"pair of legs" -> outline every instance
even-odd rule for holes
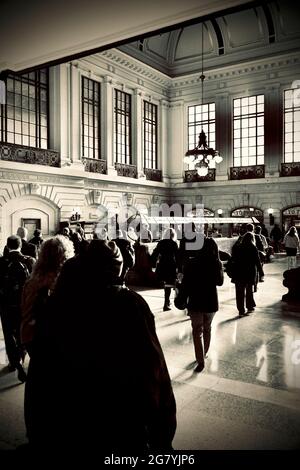
[[[191,319],[192,331],[194,347],[195,352],[195,356],[199,366],[203,368],[205,361],[205,356],[209,349],[211,338],[211,324],[215,314],[215,312],[209,313],[203,312],[189,311],[188,313]]]
[[[247,310],[252,311],[255,307],[256,306],[253,295],[253,285],[249,283],[243,282],[237,282],[235,283],[236,295],[236,304],[240,315],[246,314],[245,313],[245,302]]]
[[[293,269],[297,267],[297,260],[296,256],[289,256],[287,257],[288,261],[288,270]]]
[[[6,352],[9,362],[9,366],[12,371],[17,369],[18,373],[18,377],[20,381],[24,382],[26,378],[26,374],[23,368],[22,363],[24,362],[25,354],[24,348],[22,347],[20,337],[20,313],[18,309],[12,308],[3,308],[1,315],[1,319]]]
[[[292,269],[297,267],[297,257],[296,259],[297,253],[297,248],[290,248],[286,247],[286,251],[288,262],[288,270]]]
[[[163,306],[164,311],[172,309],[170,307],[170,303],[171,287],[169,286],[165,286],[164,289],[164,308]]]

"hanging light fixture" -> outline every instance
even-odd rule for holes
[[[203,129],[203,97],[204,81],[205,77],[203,69],[203,50],[204,36],[203,31],[204,25],[202,22],[202,53],[201,57],[202,63],[202,69],[200,78],[201,80],[201,123],[202,129],[199,135],[198,139],[198,145],[193,149],[187,151],[184,158],[184,162],[189,164],[193,163],[196,170],[199,176],[205,176],[208,174],[208,170],[216,167],[216,163],[221,163],[223,159],[219,154],[217,150],[215,150],[207,145],[207,138],[205,133]]]

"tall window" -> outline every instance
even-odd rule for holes
[[[197,146],[198,142],[198,138],[203,126],[203,129],[207,137],[207,143],[209,147],[215,148],[215,103],[208,103],[208,104],[189,106],[188,111],[188,146],[189,150],[193,149]]]
[[[296,162],[300,162],[300,109],[299,90],[295,89],[291,89],[284,92],[284,162],[289,163]]]
[[[157,169],[157,109],[156,105],[146,101],[144,101],[143,117],[144,135],[144,168],[151,169]]]
[[[256,95],[242,98],[234,99],[233,115],[234,119],[233,123],[234,127],[234,166],[236,167],[256,165],[260,165],[264,164],[264,95]]]
[[[132,163],[131,146],[131,95],[120,91],[115,89],[115,100],[114,109],[115,127],[114,136],[115,156],[115,160],[117,163],[130,164]]]
[[[48,149],[48,69],[41,69],[21,76],[13,75],[9,75],[6,80],[6,105],[0,105],[0,137],[1,141],[14,144],[46,149]]]
[[[98,159],[101,155],[100,138],[100,83],[82,76],[82,153],[83,157]]]

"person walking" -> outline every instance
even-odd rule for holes
[[[168,453],[172,450],[172,442],[176,428],[176,405],[164,356],[155,331],[154,317],[148,305],[140,295],[117,283],[122,267],[121,252],[114,242],[96,239],[91,241],[84,255],[68,259],[63,266],[53,293],[50,297],[37,326],[32,357],[29,366],[25,392],[26,426],[30,448],[46,455],[66,456],[79,455],[87,456],[112,453],[130,455],[159,452]]]
[[[296,268],[297,262],[297,252],[299,249],[299,238],[296,227],[292,225],[286,234],[283,241],[288,261],[288,270],[294,268]]]
[[[129,270],[130,269],[134,266],[135,260],[135,252],[133,246],[129,241],[124,238],[122,230],[118,229],[116,231],[116,238],[113,240],[116,244],[120,250],[121,254],[123,258],[123,265],[122,270],[120,276],[120,280],[122,284],[125,282],[126,275]]]
[[[274,252],[277,253],[280,251],[280,242],[282,239],[282,232],[278,224],[275,224],[273,228],[270,233],[270,237],[273,242]]]
[[[36,245],[38,252],[40,248],[44,240],[43,241],[42,234],[42,230],[38,229],[37,228],[34,232],[34,235],[32,239],[30,239],[28,243],[35,245]]]
[[[152,265],[156,267],[156,274],[159,280],[164,283],[164,302],[163,311],[171,310],[171,305],[170,301],[171,289],[175,287],[177,273],[179,249],[176,240],[176,232],[172,227],[164,231],[162,240],[159,240],[151,256]]]
[[[224,281],[222,264],[219,258],[219,251],[216,242],[211,238],[204,237],[203,247],[194,253],[194,256],[187,259],[185,263],[181,288],[187,300],[187,304],[188,314],[191,320],[193,340],[196,360],[198,364],[195,369],[195,372],[201,372],[205,366],[205,358],[209,350],[211,338],[211,325],[215,314],[218,310],[218,301],[217,286],[221,286]]]
[[[43,313],[43,308],[54,289],[58,276],[65,261],[74,256],[74,247],[72,241],[62,235],[58,235],[47,240],[42,244],[37,262],[34,266],[31,274],[25,283],[22,294],[21,309],[21,325],[20,332],[22,345],[31,357],[35,333],[36,323],[38,321],[37,314]]]
[[[236,295],[236,303],[239,314],[239,316],[244,316],[254,311],[256,306],[253,295],[254,290],[259,278],[263,278],[263,272],[257,248],[256,248],[254,235],[252,232],[248,232],[243,236],[241,241],[232,254],[232,264],[233,268],[232,277],[232,282],[235,283]],[[245,310],[245,305],[246,303],[247,314]]]
[[[22,242],[19,236],[11,235],[7,240],[7,252],[6,256],[0,259],[0,307],[2,327],[4,336],[5,347],[9,362],[9,370],[13,371],[17,370],[18,378],[21,382],[25,382],[26,378],[26,373],[23,367],[25,352],[21,344],[20,335],[21,313],[21,302],[23,287],[32,270],[35,261],[32,257],[23,255],[21,252]]]
[[[37,254],[38,250],[36,245],[28,242],[27,239],[28,234],[28,230],[24,227],[19,227],[17,230],[17,236],[21,237],[22,243],[21,252],[23,255],[32,257],[35,259],[37,258]]]

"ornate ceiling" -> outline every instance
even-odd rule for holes
[[[300,50],[300,3],[290,0],[279,0],[266,2],[261,5],[230,14],[218,15],[204,22],[204,70],[211,69],[225,65],[229,65],[255,58],[261,58],[289,50]],[[202,49],[201,36],[202,23],[180,28],[122,46],[119,49],[139,60],[172,77],[200,72],[201,68],[201,53]]]

